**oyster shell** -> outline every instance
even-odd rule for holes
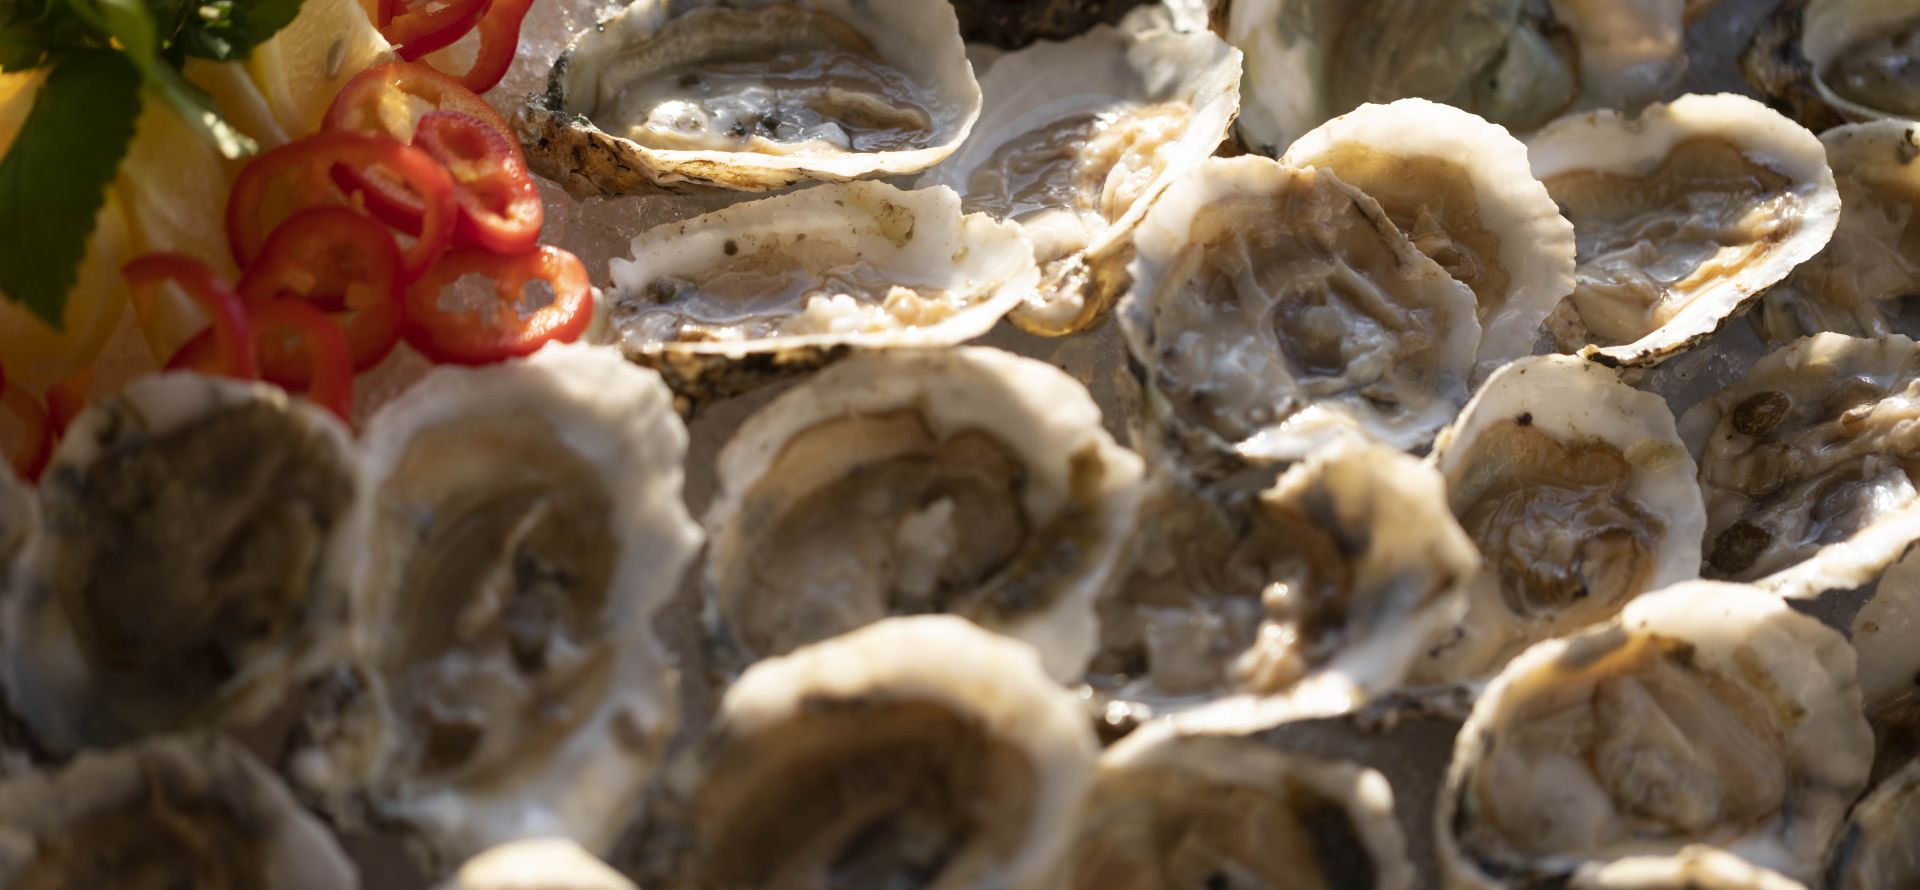
[[[1663,96],[1686,70],[1683,22],[1685,0],[1272,0],[1234,0],[1228,11],[1227,38],[1248,57],[1240,133],[1256,150],[1276,157],[1285,146],[1322,122],[1366,103],[1422,97],[1463,108],[1517,132],[1528,132],[1569,109],[1607,106],[1634,108]]]
[[[1834,845],[1826,869],[1824,886],[1830,890],[1874,890],[1911,886],[1920,879],[1920,858],[1915,857],[1916,839],[1920,839],[1920,759],[1878,784],[1858,805]]]
[[[1431,460],[1446,481],[1450,505],[1485,560],[1469,584],[1467,616],[1441,636],[1413,674],[1423,683],[1484,678],[1530,644],[1609,619],[1640,593],[1697,576],[1706,517],[1692,461],[1662,398],[1628,387],[1609,369],[1573,356],[1524,357],[1495,372],[1437,443]]]
[[[1873,781],[1878,782],[1920,754],[1920,648],[1912,645],[1920,630],[1920,548],[1909,547],[1905,555],[1879,578],[1869,599],[1854,617],[1849,630],[1857,655],[1865,709],[1876,736]]]
[[[1480,334],[1473,293],[1401,236],[1376,202],[1326,170],[1303,170],[1258,157],[1211,159],[1181,174],[1150,210],[1136,234],[1131,289],[1121,304],[1120,318],[1145,394],[1146,441],[1207,464],[1295,460],[1357,426],[1386,444],[1407,450],[1425,444],[1464,404]]]
[[[1820,98],[1847,120],[1858,121],[1892,118],[1912,119],[1920,116],[1920,18],[1920,8],[1900,0],[1814,0],[1806,5],[1799,47],[1808,64],[1812,85]]]
[[[353,564],[364,545],[357,513],[366,489],[349,433],[333,416],[271,387],[182,372],[145,377],[81,412],[67,432],[39,486],[42,529],[21,556],[14,588],[0,607],[9,642],[3,674],[8,699],[38,743],[56,755],[85,746],[108,746],[185,727],[239,727],[265,716],[292,688],[331,664],[340,654],[349,608]]]
[[[1850,803],[1865,784],[1873,739],[1862,712],[1853,652],[1841,635],[1757,588],[1698,580],[1670,587],[1630,602],[1617,622],[1537,645],[1511,662],[1481,695],[1459,735],[1436,820],[1442,859],[1458,887],[1499,887],[1567,876],[1585,864],[1634,855],[1672,854],[1692,843],[1710,844],[1802,882],[1811,880]]]
[[[1804,884],[1768,870],[1758,868],[1731,854],[1705,846],[1687,846],[1674,856],[1630,856],[1612,862],[1582,867],[1566,886],[1571,890],[1808,890]]]
[[[1740,56],[1739,63],[1746,82],[1773,106],[1815,132],[1821,132],[1847,122],[1822,96],[1813,82],[1811,66],[1802,52],[1801,37],[1807,0],[1780,0],[1773,12],[1758,23],[1751,42]]]
[[[552,838],[537,838],[511,842],[492,848],[469,860],[442,890],[639,890],[633,883],[572,841]]]
[[[1900,335],[1865,340],[1824,333],[1796,341],[1760,359],[1746,375],[1689,410],[1681,419],[1680,430],[1697,461],[1708,514],[1703,573],[1710,577],[1749,581],[1786,596],[1801,597],[1864,585],[1902,555],[1920,535],[1920,461],[1920,426],[1911,422],[1920,396],[1920,346]]]
[[[1079,822],[1078,837],[1067,859],[1068,875],[1053,886],[1075,890],[1169,890],[1176,888],[1337,887],[1361,890],[1410,890],[1414,878],[1387,779],[1375,770],[1345,761],[1286,753],[1243,730],[1188,727],[1162,720],[1121,740],[1101,756],[1095,789]]]
[[[1824,249],[1836,226],[1841,202],[1822,145],[1810,132],[1754,100],[1730,94],[1688,95],[1630,118],[1608,109],[1558,120],[1528,140],[1532,169],[1574,225],[1579,257],[1575,290],[1547,324],[1561,346],[1615,365],[1653,365],[1706,338],[1794,268]]]
[[[783,188],[808,180],[841,181],[921,172],[949,155],[965,139],[981,109],[981,93],[965,54],[953,8],[942,0],[638,0],[578,36],[554,66],[546,95],[530,97],[516,119],[532,168],[580,195],[621,194],[692,185],[755,191]]]
[[[613,259],[610,319],[629,358],[660,370],[683,397],[694,400],[738,394],[774,374],[816,367],[851,349],[954,345],[985,333],[1032,290],[1038,277],[1030,247],[1017,224],[993,221],[984,214],[962,214],[959,197],[945,188],[904,191],[876,181],[819,187],[740,205],[646,231],[633,240],[631,259]]]
[[[652,883],[664,887],[902,887],[1043,889],[1072,840],[1074,822],[1093,780],[1096,740],[1073,696],[1047,678],[1032,648],[948,615],[889,619],[754,665],[725,693],[720,710],[697,754],[669,774],[661,824],[685,830],[685,836],[662,835],[647,847],[672,859],[672,877]]]
[[[1046,363],[984,347],[947,351],[897,351],[845,360],[782,396],[748,419],[718,457],[719,490],[708,513],[708,616],[723,662],[746,663],[837,635],[890,615],[935,611],[957,614],[1033,644],[1056,680],[1077,680],[1096,646],[1095,600],[1116,578],[1141,495],[1142,462],[1104,432],[1099,409],[1081,384]]]
[[[1312,130],[1288,147],[1281,162],[1301,167],[1325,167],[1379,202],[1389,219],[1425,254],[1474,291],[1482,334],[1477,356],[1480,377],[1510,360],[1534,353],[1543,321],[1574,287],[1575,233],[1543,186],[1532,174],[1526,147],[1500,127],[1466,111],[1420,99],[1402,99],[1386,104],[1365,104]]]
[[[233,742],[217,736],[160,737],[105,753],[86,752],[61,769],[25,774],[0,782],[0,884],[15,890],[69,890],[73,888],[112,888],[116,890],[174,890],[181,887],[262,890],[357,890],[360,883],[352,865],[323,826],[304,812],[274,775]]]
[[[1920,291],[1920,226],[1910,223],[1920,205],[1920,127],[1910,121],[1887,120],[1837,127],[1821,135],[1843,205],[1835,234],[1822,252],[1795,268],[1785,280],[1766,291],[1756,315],[1756,326],[1769,340],[1780,342],[1822,331],[1875,338],[1892,332],[1891,317],[1899,313],[1899,301]]]
[[[563,836],[602,852],[645,787],[676,717],[676,686],[668,655],[652,631],[653,616],[674,591],[701,538],[680,500],[685,432],[657,375],[633,366],[605,348],[554,344],[526,359],[482,368],[440,367],[375,414],[365,430],[366,462],[374,489],[366,507],[372,546],[363,562],[354,650],[357,671],[320,688],[290,774],[342,819],[402,828],[436,870],[508,839]]]
[[[1255,495],[1218,488],[1202,491],[1183,479],[1164,476],[1135,536],[1142,556],[1126,584],[1101,602],[1102,653],[1089,672],[1092,685],[1110,699],[1165,709],[1228,693],[1277,694],[1319,699],[1342,711],[1398,686],[1431,637],[1452,626],[1464,608],[1463,583],[1480,569],[1473,545],[1448,511],[1443,480],[1418,460],[1380,445],[1341,440],[1293,466],[1270,488]]]
[[[1014,322],[1029,332],[1056,337],[1082,330],[1101,320],[1125,287],[1132,232],[1154,200],[1179,171],[1213,154],[1226,137],[1239,105],[1240,54],[1206,30],[1182,32],[1163,27],[1164,12],[1156,5],[1131,16],[1118,28],[1099,26],[1065,43],[1042,42],[1000,57],[981,81],[986,107],[972,135],[951,158],[921,176],[919,185],[948,185],[963,196],[966,209],[1020,222],[1033,244],[1042,273],[1041,286],[1011,315]]]

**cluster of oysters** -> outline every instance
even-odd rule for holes
[[[37,488],[0,475],[0,888],[344,890],[363,883],[340,838],[403,838],[418,873],[395,886],[481,890],[1493,888],[1876,890],[1920,883],[1920,351],[1904,301],[1920,283],[1920,3],[1855,0],[1264,0],[1001,4],[932,0],[636,0],[577,38],[515,120],[538,172],[579,196],[697,195],[719,209],[642,231],[608,268],[593,340],[487,368],[436,368],[352,429],[274,388],[177,373],[142,379],[78,417]],[[1690,47],[1733,6],[1758,6],[1741,94],[1691,94]],[[1398,770],[1296,729],[1390,736],[1418,723],[1445,730]],[[1125,353],[1115,375],[1063,360],[1081,346]],[[698,610],[696,639],[669,640],[675,606]],[[731,417],[713,454],[696,446],[713,417]]]

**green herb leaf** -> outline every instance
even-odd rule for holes
[[[227,123],[211,97],[185,79],[160,53],[159,37],[150,9],[143,0],[68,0],[75,11],[117,40],[126,56],[138,68],[150,87],[228,159],[239,158],[257,152],[257,144]]]
[[[131,142],[140,110],[141,75],[124,55],[104,50],[87,50],[63,56],[40,89],[17,137],[0,163],[0,230],[6,231],[10,244],[0,255],[0,292],[25,306],[58,330],[63,324],[66,299],[74,285],[105,194]]]
[[[176,43],[185,54],[223,61],[247,58],[258,47],[292,22],[301,8],[301,0],[194,0],[183,17]]]

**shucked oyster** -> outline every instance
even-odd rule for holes
[[[1920,9],[1903,0],[1814,0],[1806,5],[1799,49],[1808,64],[1810,78],[1817,95],[1844,118],[1855,121],[1889,118],[1912,119],[1920,115]]]
[[[1920,293],[1920,182],[1920,128],[1910,121],[1891,120],[1837,127],[1821,135],[1843,204],[1835,234],[1822,252],[1796,268],[1786,280],[1768,290],[1756,315],[1761,332],[1769,339],[1781,343],[1819,330],[1873,338],[1891,333],[1890,317],[1899,313],[1899,300]]]
[[[690,399],[736,394],[781,369],[805,370],[850,349],[953,345],[983,334],[1033,290],[1037,275],[1030,246],[1015,223],[994,222],[984,214],[962,214],[959,197],[944,187],[905,192],[877,181],[825,186],[744,204],[644,232],[633,240],[631,259],[613,259],[611,318],[627,356],[662,371],[680,394]]]
[[[1689,844],[1706,843],[1803,882],[1812,880],[1845,812],[1866,781],[1873,739],[1862,713],[1853,652],[1841,635],[1752,586],[1690,581],[1630,602],[1618,621],[1533,647],[1510,663],[1482,694],[1459,735],[1437,817],[1441,855],[1457,886],[1505,887],[1570,875],[1587,862],[1678,852]]]
[[[1445,479],[1452,510],[1478,547],[1485,563],[1470,583],[1467,616],[1438,639],[1414,676],[1427,682],[1482,678],[1530,644],[1612,618],[1631,599],[1646,591],[1697,576],[1706,517],[1692,462],[1663,399],[1625,385],[1609,369],[1573,356],[1539,356],[1520,359],[1494,373],[1436,445],[1432,461]]]
[[[500,841],[531,836],[566,836],[602,852],[644,787],[674,716],[674,674],[652,628],[653,615],[675,588],[701,537],[681,503],[682,457],[687,437],[660,379],[600,347],[550,346],[530,358],[479,369],[440,368],[373,416],[365,433],[365,451],[373,488],[354,650],[359,673],[320,690],[291,774],[332,811],[408,830],[431,862],[451,864]]]
[[[1480,335],[1473,292],[1413,247],[1372,200],[1327,170],[1302,170],[1257,157],[1208,160],[1181,175],[1149,212],[1136,233],[1133,284],[1119,312],[1130,350],[1144,378],[1147,423],[1182,452],[1255,461],[1293,461],[1354,425],[1397,449],[1423,446],[1463,405]]]
[[[892,615],[932,612],[954,613],[1034,644],[1054,678],[1077,680],[1096,644],[1095,600],[1114,580],[1140,499],[1141,460],[1111,440],[1085,387],[1050,365],[988,348],[898,352],[848,359],[783,395],[744,423],[718,458],[719,491],[707,516],[709,617],[724,657],[744,662],[792,650]]]
[[[1242,729],[1217,726],[1190,728],[1162,720],[1124,738],[1101,756],[1097,784],[1080,821],[1078,838],[1067,860],[1068,875],[1053,885],[1068,890],[1188,890],[1192,888],[1353,888],[1357,890],[1409,890],[1414,882],[1388,781],[1378,772],[1352,763],[1284,753]]]
[[[441,890],[638,890],[633,883],[572,841],[552,838],[541,838],[511,842],[492,848],[468,861]]]
[[[738,888],[827,887],[1052,890],[1051,875],[1072,839],[1076,818],[1093,778],[1096,741],[1074,698],[1047,678],[1031,648],[947,615],[891,619],[753,666],[725,694],[714,724],[694,756],[669,774],[659,833],[646,846],[669,874],[648,886]]]
[[[1558,120],[1528,141],[1532,169],[1574,225],[1579,259],[1574,292],[1548,322],[1563,351],[1579,350],[1609,364],[1653,365],[1705,338],[1827,244],[1838,222],[1840,199],[1820,141],[1803,128],[1754,100],[1729,94],[1686,96],[1629,118],[1608,109]]]
[[[966,137],[981,109],[981,91],[967,60],[953,9],[942,0],[639,0],[579,36],[555,65],[546,95],[531,98],[518,121],[533,169],[581,194],[622,194],[685,183],[755,191],[782,188],[806,180],[846,181],[866,177],[916,173],[946,158]]]
[[[160,738],[105,753],[86,752],[58,771],[29,773],[0,783],[0,884],[14,890],[179,890],[356,890],[360,885],[353,867],[326,829],[303,811],[276,777],[236,744],[217,736]]]
[[[1094,687],[1110,698],[1160,708],[1231,692],[1274,694],[1292,690],[1342,710],[1398,686],[1431,637],[1451,626],[1463,609],[1462,586],[1480,567],[1471,542],[1448,512],[1442,479],[1418,460],[1382,446],[1341,440],[1289,469],[1272,488],[1257,495],[1194,489],[1183,480],[1165,477],[1135,536],[1141,557],[1127,583],[1101,603],[1102,652],[1089,673]]]
[[[1703,572],[1709,577],[1748,581],[1789,596],[1811,596],[1826,590],[1858,587],[1879,574],[1920,537],[1920,426],[1913,419],[1920,405],[1920,346],[1900,335],[1869,340],[1824,333],[1796,341],[1760,359],[1748,374],[1690,410],[1681,420],[1681,431],[1698,464],[1708,515]]]
[[[1379,202],[1386,215],[1421,251],[1474,291],[1482,334],[1477,357],[1479,376],[1535,350],[1542,322],[1573,288],[1575,261],[1574,231],[1529,167],[1527,149],[1504,129],[1468,112],[1420,99],[1402,99],[1385,105],[1365,104],[1307,133],[1285,150],[1282,162],[1301,167],[1325,167]]]
[[[1915,886],[1920,877],[1920,811],[1920,760],[1915,760],[1880,784],[1855,807],[1850,820],[1835,842],[1822,885],[1830,890],[1885,890]]]
[[[1040,287],[1011,317],[1026,331],[1056,336],[1084,329],[1101,319],[1125,286],[1132,231],[1157,195],[1179,171],[1213,154],[1225,138],[1239,105],[1240,54],[1209,31],[1179,32],[1163,26],[1164,12],[1156,5],[1134,13],[1119,29],[1101,26],[1064,43],[1043,42],[999,58],[981,82],[986,107],[972,135],[953,156],[921,177],[920,185],[949,185],[964,197],[966,209],[1020,222],[1031,241],[1043,273]]]
[[[22,555],[17,580],[0,620],[9,638],[3,675],[9,700],[39,743],[54,752],[117,744],[184,727],[234,727],[262,717],[296,685],[337,658],[348,614],[351,570],[364,545],[357,513],[364,486],[348,431],[329,414],[271,387],[183,373],[146,377],[84,411],[70,427],[40,484],[42,530]]]
[[[1683,0],[1237,0],[1229,8],[1228,39],[1248,56],[1241,133],[1256,150],[1277,156],[1290,142],[1322,122],[1366,103],[1413,97],[1431,99],[1465,109],[1517,132],[1528,132],[1569,109],[1609,106],[1635,108],[1660,97],[1684,74]]]

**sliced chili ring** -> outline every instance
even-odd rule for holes
[[[19,442],[9,444],[5,457],[12,469],[20,478],[32,481],[37,480],[51,457],[54,441],[53,427],[46,411],[32,394],[16,384],[0,384],[0,412],[13,415],[20,428],[21,433]]]
[[[249,305],[249,319],[262,355],[281,354],[305,362],[308,399],[329,410],[345,422],[351,424],[353,369],[349,341],[329,315],[303,300],[282,298]]]
[[[433,263],[450,243],[457,212],[452,179],[443,166],[424,151],[383,136],[347,131],[325,131],[265,152],[244,166],[235,181],[227,205],[226,221],[231,249],[238,264],[246,268],[262,252],[269,233],[282,221],[303,209],[345,203],[332,184],[332,170],[337,166],[395,176],[421,203],[421,225],[413,244],[402,251],[402,278],[411,281]]]
[[[466,72],[452,75],[475,94],[484,94],[499,84],[509,70],[518,51],[521,27],[534,0],[494,0],[476,27],[480,43],[473,64]]]
[[[396,8],[392,19],[380,29],[402,60],[411,61],[451,45],[472,31],[488,12],[491,0],[451,0],[435,5],[430,1],[412,9]]]
[[[399,342],[403,313],[400,251],[390,233],[379,224],[345,207],[320,207],[301,211],[276,228],[242,279],[238,290],[250,308],[280,297],[296,297],[323,312],[343,332],[353,370],[367,370],[382,361]],[[289,388],[305,388],[312,384],[312,363],[268,338],[255,339],[263,378]]]
[[[584,334],[593,317],[593,291],[584,264],[570,252],[544,245],[526,253],[508,256],[479,251],[452,251],[408,290],[406,341],[432,361],[457,364],[483,364],[532,353],[548,342],[572,342]]]
[[[258,361],[240,297],[202,262],[186,255],[154,252],[140,257],[123,266],[122,273],[130,285],[136,320],[143,326],[149,323],[155,306],[153,290],[168,281],[177,285],[208,315],[215,348],[213,371],[224,375],[244,379],[259,379]]]
[[[505,254],[523,253],[535,247],[542,229],[544,212],[541,198],[517,145],[502,138],[481,120],[457,111],[437,111],[421,116],[413,143],[444,164],[455,181],[460,212],[455,231],[455,243]]]

